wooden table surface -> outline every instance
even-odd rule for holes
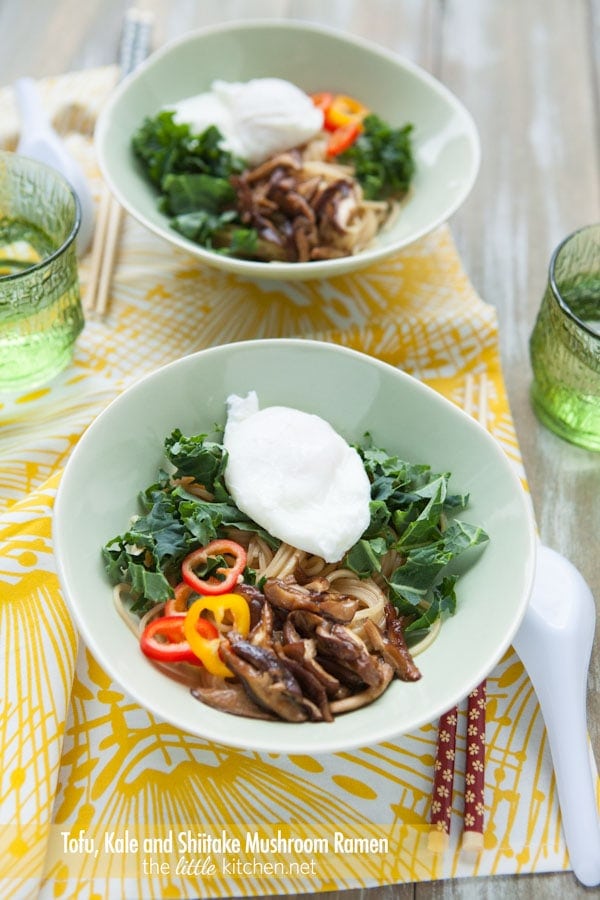
[[[530,407],[528,342],[545,284],[549,254],[562,237],[578,227],[600,219],[600,0],[291,0],[147,0],[142,5],[156,14],[155,42],[156,46],[189,30],[230,20],[268,17],[307,20],[331,26],[368,38],[421,65],[442,81],[461,99],[474,117],[482,140],[482,165],[475,189],[450,224],[466,269],[480,296],[497,308],[505,379],[543,542],[565,554],[582,571],[600,603],[600,455],[573,447],[547,431],[537,422]],[[38,77],[115,62],[126,0],[0,0],[0,86],[22,75]],[[324,894],[325,900],[388,900],[392,898],[523,897],[545,900],[557,896],[581,897],[593,893],[581,887],[570,873],[537,876],[480,878]],[[589,679],[588,714],[593,746],[600,748],[600,654],[596,645]]]

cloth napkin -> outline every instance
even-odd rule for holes
[[[477,296],[463,269],[448,228],[442,227],[392,258],[357,274],[316,282],[248,282],[203,266],[127,218],[124,225],[109,314],[104,321],[87,321],[71,366],[44,388],[0,397],[0,632],[2,639],[0,733],[0,896],[15,898],[174,898],[248,896],[318,891],[455,877],[568,869],[551,764],[542,719],[532,687],[515,653],[509,651],[488,679],[485,847],[477,857],[466,857],[459,847],[463,810],[466,709],[459,708],[455,789],[450,847],[442,856],[429,853],[426,840],[437,734],[437,722],[390,742],[324,756],[280,755],[236,750],[185,734],[151,715],[112,682],[78,638],[60,593],[51,541],[52,502],[68,455],[89,423],[111,399],[146,372],[203,347],[249,338],[299,336],[348,345],[410,372],[461,405],[466,373],[485,376],[489,394],[488,426],[520,476],[524,476],[502,378],[495,311]],[[86,169],[98,197],[101,184],[91,137],[96,114],[116,81],[115,68],[74,73],[40,83],[42,95],[56,125]],[[0,91],[0,147],[14,147],[18,128],[11,90]],[[336,830],[350,843],[333,846]],[[80,276],[85,288],[88,262],[82,261]],[[327,837],[330,853],[318,841]]]

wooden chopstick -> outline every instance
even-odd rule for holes
[[[84,312],[101,316],[106,314],[116,254],[123,216],[123,209],[105,185],[101,197],[92,246],[88,284],[84,299]]]
[[[468,852],[481,852],[484,844],[485,807],[485,761],[486,741],[485,732],[486,710],[486,684],[485,680],[469,694],[467,702],[467,722],[463,827],[461,850]],[[449,844],[452,808],[457,729],[459,713],[457,705],[440,717],[438,725],[438,735],[427,847],[432,853],[443,853]],[[476,417],[482,427],[487,427],[488,397],[488,388],[485,376],[480,376],[478,384],[478,401],[475,407],[475,378],[470,372],[466,377],[463,407],[468,414]]]
[[[101,196],[91,253],[89,277],[83,303],[85,313],[102,317],[107,311],[124,210],[105,185]],[[133,7],[125,14],[119,55],[121,80],[133,71],[146,57],[150,49],[153,14]]]

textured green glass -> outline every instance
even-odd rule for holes
[[[38,386],[46,382],[65,367],[71,359],[76,339],[84,324],[80,297],[75,240],[80,220],[79,204],[67,182],[53,169],[12,153],[0,152],[0,390],[13,390]],[[27,262],[27,250],[32,251],[37,262]]]
[[[530,353],[534,378],[531,391],[533,407],[540,420],[556,433],[571,442],[593,450],[600,450],[600,225],[594,225],[582,229],[569,237],[557,248],[551,260],[548,283],[530,340]]]

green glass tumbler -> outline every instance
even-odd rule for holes
[[[530,353],[533,375],[531,393],[532,405],[539,419],[559,436],[573,443],[592,450],[600,450],[600,223],[583,228],[566,238],[556,249],[551,259],[547,286],[530,340]]]
[[[0,391],[19,390],[44,384],[66,366],[72,358],[75,342],[84,325],[79,286],[75,239],[80,223],[80,211],[78,199],[65,179],[53,169],[31,159],[9,152],[0,152]]]

